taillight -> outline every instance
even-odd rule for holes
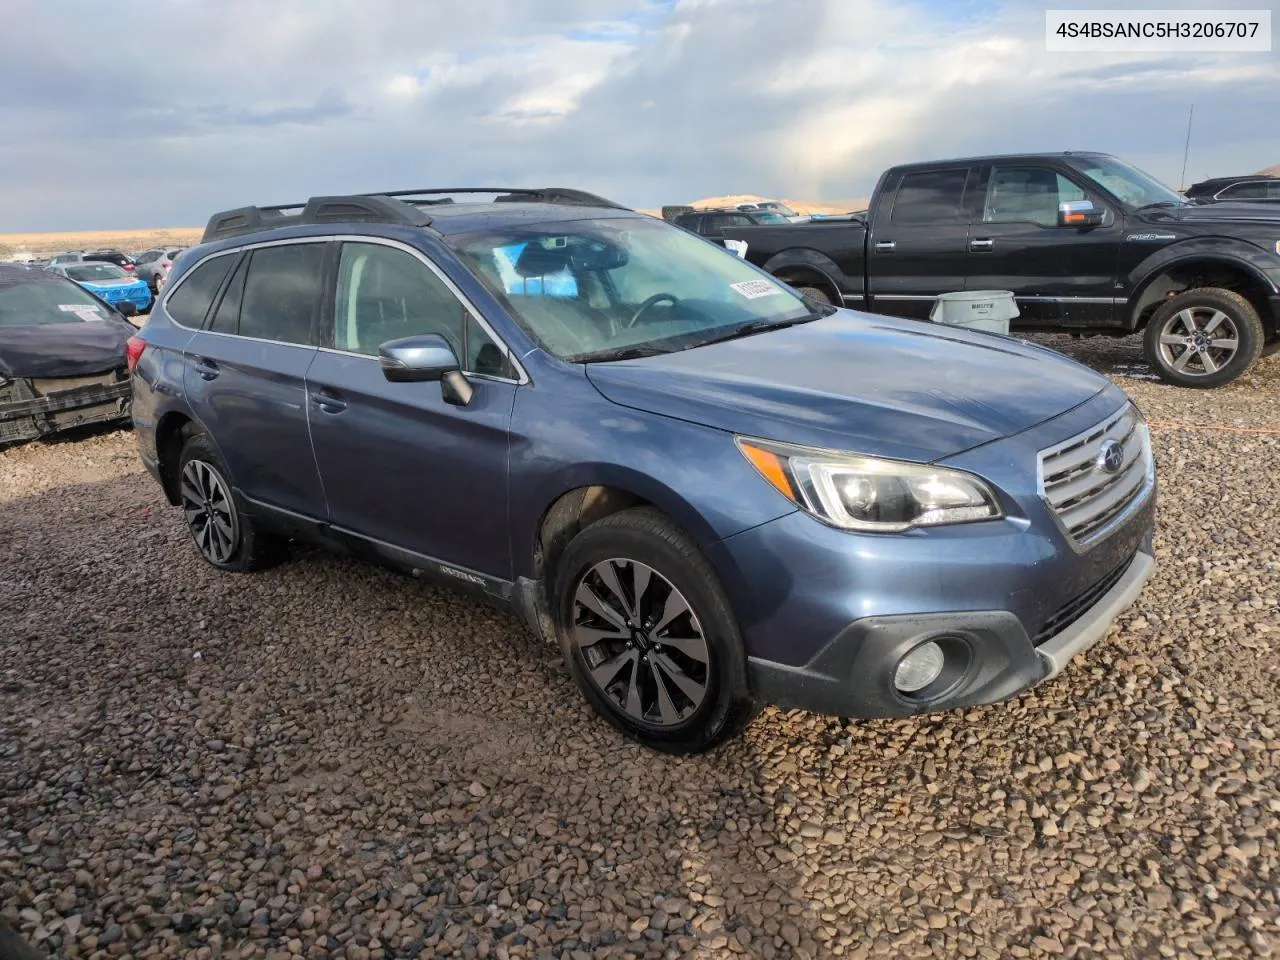
[[[146,347],[146,341],[136,336],[129,338],[126,344],[126,360],[128,372],[132,373],[143,354]]]
[[[167,269],[171,268],[172,264],[170,261],[162,261],[160,265],[162,268]]]

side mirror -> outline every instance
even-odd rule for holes
[[[472,386],[461,373],[459,360],[448,342],[439,334],[425,334],[388,341],[379,346],[379,364],[386,379],[392,382],[417,382],[440,381],[442,385],[442,395],[447,402],[462,406],[469,405],[473,392]]]
[[[1058,225],[1065,227],[1090,227],[1102,225],[1106,211],[1089,200],[1063,201],[1058,207]]]
[[[132,318],[138,315],[138,311],[136,306],[133,302],[127,301],[122,301],[114,305],[115,310],[126,318]]]

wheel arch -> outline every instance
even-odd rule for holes
[[[779,279],[793,286],[806,285],[817,286],[829,295],[833,304],[840,307],[844,302],[844,294],[837,279],[845,276],[836,263],[825,255],[815,250],[806,248],[783,251],[765,262],[762,268]]]
[[[186,409],[172,409],[163,414],[157,422],[155,434],[157,459],[163,488],[168,502],[176,507],[180,502],[178,491],[178,462],[182,448],[188,438],[197,435],[204,435],[222,458],[222,452],[217,441],[209,430]],[[229,475],[228,479],[234,487],[234,478]]]
[[[1191,250],[1180,256],[1148,264],[1128,301],[1128,324],[1130,329],[1136,331],[1144,328],[1153,314],[1166,299],[1191,289],[1206,287],[1227,289],[1240,294],[1254,306],[1265,323],[1270,317],[1269,298],[1277,292],[1276,286],[1259,267],[1242,257],[1222,252],[1207,252]],[[1268,333],[1273,336],[1280,332],[1273,323]]]
[[[586,476],[580,475],[561,485],[558,493],[551,497],[539,515],[531,540],[524,546],[517,545],[517,571],[536,581],[548,582],[566,546],[579,531],[602,518],[633,507],[648,506],[657,509],[688,533],[702,549],[719,539],[715,531],[691,504],[669,487],[643,474],[614,468]]]
[[[186,439],[200,429],[195,421],[184,412],[175,410],[165,413],[157,423],[155,431],[156,453],[162,488],[169,503],[175,506],[180,502],[178,491],[178,462],[181,451]]]

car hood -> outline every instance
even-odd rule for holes
[[[1193,203],[1174,208],[1164,207],[1141,211],[1140,216],[1151,222],[1168,223],[1186,222],[1191,223],[1205,223],[1235,221],[1280,221],[1280,204],[1260,203],[1251,203],[1240,201],[1222,201],[1211,203]]]
[[[737,433],[777,440],[922,462],[940,459],[1026,429],[1069,410],[1111,387],[1122,401],[1124,395],[1099,374],[1052,351],[1013,339],[925,323],[841,310],[826,319],[679,352],[640,359],[587,365],[587,377],[606,398],[617,404]]]
[[[0,326],[0,376],[19,378],[54,378],[82,376],[105,372],[125,365],[125,343],[137,329],[126,321],[110,318],[102,321],[82,321],[24,326]]]

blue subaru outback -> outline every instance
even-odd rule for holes
[[[640,742],[675,753],[702,750],[740,732],[763,702],[850,717],[898,716],[1000,701],[1054,675],[1103,635],[1151,576],[1155,475],[1148,429],[1136,406],[1110,381],[1058,354],[1010,338],[861,313],[812,302],[736,256],[681,229],[580,191],[558,189],[432,190],[312,199],[298,206],[242,208],[213,216],[201,244],[178,257],[168,287],[128,349],[139,451],[208,563],[227,572],[261,569],[293,538],[394,565],[504,602],[561,651],[584,696],[603,717]]]

